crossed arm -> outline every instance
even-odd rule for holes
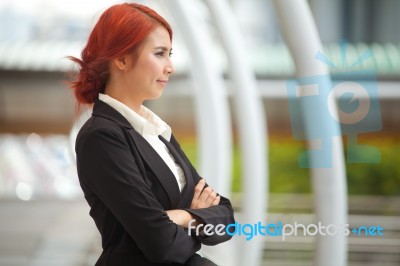
[[[220,197],[212,188],[208,186],[209,187],[204,188],[206,183],[204,179],[201,179],[198,183],[195,188],[195,192],[192,200],[190,208],[192,209],[209,208],[207,207],[218,205],[220,201]],[[183,227],[187,228],[190,221],[193,220],[197,220],[193,225],[197,225],[201,223],[199,219],[194,215],[185,210],[177,209],[172,210],[167,210],[166,212],[169,217],[174,223]]]

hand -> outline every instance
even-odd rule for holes
[[[204,187],[206,183],[204,179],[201,179],[196,186],[194,194],[190,208],[194,209],[205,208],[209,208],[207,207],[218,205],[220,201],[220,197],[212,188],[208,186],[208,187],[204,189]]]
[[[187,228],[190,221],[192,220],[196,220],[196,222],[191,224],[196,225],[197,225],[199,224],[199,220],[187,211],[178,209],[173,209],[175,210],[167,210],[166,212],[170,219],[171,220],[176,224],[184,227]]]

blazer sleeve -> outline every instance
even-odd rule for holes
[[[235,223],[234,215],[234,211],[230,202],[230,200],[220,195],[221,199],[219,205],[213,206],[207,208],[195,209],[184,209],[197,217],[201,220],[204,225],[209,224],[213,225],[214,230],[211,229],[210,236],[202,235],[195,236],[202,244],[209,245],[216,245],[220,243],[224,242],[232,238],[232,236],[225,233],[225,234],[220,235],[215,232],[215,227],[220,224],[223,224],[225,227],[231,224]],[[190,167],[195,186],[202,178],[197,172],[195,168],[187,157],[174,137],[172,135],[171,143],[176,147],[180,154],[185,160]]]
[[[88,129],[78,138],[76,146],[79,179],[94,192],[113,214],[135,241],[148,260],[158,263],[169,263],[174,262],[183,263],[196,252],[200,249],[201,245],[195,237],[191,236],[181,227],[172,222],[143,179],[134,157],[131,152],[123,131],[118,128],[111,127],[107,128]]]

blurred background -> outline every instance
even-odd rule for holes
[[[62,2],[50,0],[0,0],[0,265],[8,266],[25,265],[93,265],[101,251],[99,234],[88,214],[89,210],[80,189],[71,149],[70,131],[77,116],[73,94],[66,84],[74,67],[65,57],[71,55],[78,57],[97,18],[108,6],[121,1],[103,0],[80,1],[72,0]],[[324,46],[324,54],[334,62],[340,62],[341,44],[346,39],[348,58],[357,58],[366,50],[372,51],[372,57],[363,65],[363,69],[372,69],[376,75],[366,81],[377,83],[382,124],[382,130],[360,134],[357,141],[378,148],[381,154],[381,162],[372,164],[346,164],[349,201],[349,225],[380,225],[386,230],[381,238],[359,237],[349,239],[348,265],[400,265],[400,131],[400,0],[308,0]],[[267,0],[229,0],[247,47],[245,53],[254,71],[268,124],[269,162],[268,216],[269,221],[311,221],[313,216],[313,203],[309,169],[299,168],[297,160],[300,153],[305,150],[305,142],[293,139],[285,82],[294,77],[294,64],[282,38],[272,3]],[[192,161],[197,164],[196,126],[192,85],[189,73],[190,64],[187,58],[187,49],[176,31],[173,60],[177,70],[161,99],[145,104],[169,124]],[[311,265],[314,251],[313,238],[299,237],[284,242],[265,238],[263,265]],[[237,144],[236,120],[232,119],[232,130],[235,143],[232,172],[232,200],[236,211],[241,209],[241,162]],[[228,98],[231,84],[226,69],[226,57],[216,37],[215,48],[209,55],[217,57],[226,80]],[[214,35],[213,24],[201,1],[191,0],[196,8],[205,15],[203,21]],[[174,19],[168,14],[168,3],[158,7],[156,2],[151,4],[174,25]],[[331,67],[333,81],[340,81],[341,75],[337,68]]]

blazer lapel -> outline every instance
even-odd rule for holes
[[[167,165],[159,155],[143,137],[133,129],[128,131],[133,139],[136,145],[141,156],[149,167],[155,174],[166,191],[171,201],[171,207],[173,208],[178,205],[181,199],[180,194],[179,187],[176,179],[174,175]]]
[[[164,143],[167,147],[174,158],[176,162],[182,169],[184,173],[186,180],[186,184],[184,188],[181,193],[181,197],[182,199],[180,202],[179,207],[182,208],[187,208],[189,207],[193,197],[194,193],[194,184],[191,171],[188,164],[184,159],[181,154],[179,154],[178,148],[177,148],[170,142],[160,135],[159,137],[161,141],[165,142]],[[175,137],[171,136],[171,141],[173,141]]]

